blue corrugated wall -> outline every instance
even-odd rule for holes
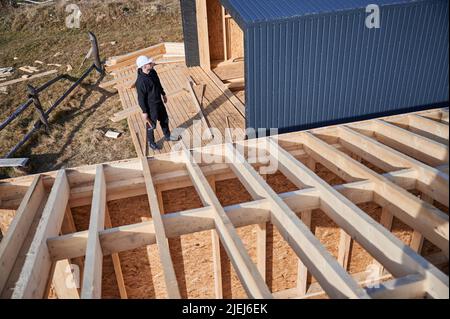
[[[246,98],[247,127],[260,128],[281,128],[285,131],[301,129],[381,115],[413,110],[449,100],[449,2],[445,0],[431,0],[397,5],[381,6],[381,29],[369,29],[365,27],[366,12],[361,9],[306,16],[275,22],[263,22],[245,26]]]

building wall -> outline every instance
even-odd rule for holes
[[[421,2],[381,7],[381,29],[369,29],[365,27],[365,20],[368,14],[363,10],[344,11],[289,19],[274,23],[263,22],[245,28],[246,74],[246,113],[248,127],[263,128],[280,128],[284,131],[295,130],[394,113],[398,113],[448,102],[449,78],[449,2],[445,0],[431,0]]]
[[[182,16],[183,29],[185,49],[185,53],[186,63],[188,67],[195,66],[199,66],[200,64],[198,42],[197,24],[196,13],[196,0],[180,0]]]

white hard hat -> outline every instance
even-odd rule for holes
[[[153,63],[153,59],[146,56],[139,56],[136,61],[137,67],[140,68],[147,64],[152,63]]]

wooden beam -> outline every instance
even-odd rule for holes
[[[91,209],[85,261],[83,281],[81,296],[82,299],[100,299],[102,295],[102,277],[103,255],[99,237],[99,232],[104,229],[105,221],[106,199],[106,185],[104,171],[102,165],[97,165],[93,198]]]
[[[121,299],[128,299],[128,297],[125,284],[121,266],[120,258],[118,253],[112,253],[111,255],[113,263],[114,270],[118,286],[119,292]],[[107,204],[106,203],[105,218],[105,228],[112,228],[112,224]]]
[[[76,275],[80,275],[82,272],[80,268],[78,273],[74,273],[72,270],[71,260],[69,259],[55,261],[52,283],[56,293],[58,299],[79,299],[80,295],[78,290],[79,286],[79,279],[81,278],[76,278]],[[65,214],[61,228],[61,234],[70,234],[76,232],[76,229],[72,214],[69,205],[66,208]],[[82,264],[81,258],[77,258],[77,265]]]
[[[448,207],[449,203],[448,189],[449,187],[449,179],[448,174],[443,173],[436,169],[426,165],[375,140],[353,130],[345,126],[339,126],[336,134],[340,139],[342,145],[377,166],[383,167],[385,162],[392,166],[397,167],[414,168],[417,172],[418,187],[420,191],[425,193]]]
[[[449,126],[429,119],[425,117],[415,114],[407,116],[409,121],[409,126],[419,130],[423,131],[447,141],[448,144],[449,136]]]
[[[445,164],[449,162],[449,149],[448,145],[444,145],[412,132],[406,130],[382,120],[373,120],[370,125],[376,134],[377,139],[387,145],[395,148],[403,153],[413,157],[431,166],[436,166]]]
[[[45,191],[42,180],[41,175],[36,175],[31,185],[28,189],[21,203],[9,228],[0,244],[0,293],[3,291],[18,255],[28,233],[34,218],[45,197]]]
[[[302,295],[306,295],[308,287],[308,269],[303,263],[300,258],[298,258],[298,262],[297,283],[297,289],[299,294]],[[312,213],[310,209],[309,211],[307,211],[301,212],[301,219],[302,221],[308,229],[311,229]]]
[[[352,240],[351,236],[347,234],[344,230],[340,229],[340,235],[338,253],[338,262],[343,268],[347,270],[349,262],[350,251],[352,242]]]
[[[222,271],[221,262],[222,264],[221,254],[220,239],[217,231],[215,229],[211,231],[212,251],[214,279],[214,290],[216,299],[223,299]],[[207,179],[214,193],[216,193],[216,187],[215,178],[214,177]]]
[[[162,220],[161,212],[158,203],[157,196],[147,158],[142,157],[141,160],[142,166],[151,213],[153,223],[155,231],[156,239],[161,262],[164,272],[164,276],[167,292],[169,299],[180,299],[181,297],[175,272],[171,256],[166,234]]]
[[[110,119],[113,122],[118,122],[122,120],[126,119],[130,116],[137,113],[142,112],[139,106],[135,106],[135,107],[127,109],[124,110],[114,114]]]
[[[64,214],[68,201],[70,190],[65,170],[60,170],[57,174],[56,179],[51,191],[37,230],[33,241],[31,245],[19,278],[12,296],[13,299],[32,298],[42,298],[46,288],[52,266],[52,262],[48,248],[46,243],[48,238],[57,236],[60,230],[64,218]]]
[[[245,247],[238,235],[234,227],[214,193],[200,168],[195,162],[190,152],[184,149],[184,153],[186,166],[189,172],[194,185],[204,205],[212,208],[214,221],[216,228],[222,243],[247,294],[251,298],[255,298],[259,299],[264,298],[273,298],[261,275],[255,265],[246,251]]]
[[[156,243],[153,222],[145,222],[117,227],[100,232],[100,239],[104,256],[117,252],[126,251]],[[211,208],[205,207],[161,216],[169,239],[192,233],[214,229],[214,221],[211,217]],[[235,227],[239,227],[270,222],[270,212],[265,199],[223,207]],[[52,238],[48,240],[48,245],[54,260],[85,256],[87,232],[79,232],[74,234]],[[319,193],[313,188],[310,188],[279,194],[280,198],[295,212],[301,212],[320,208],[320,202]],[[364,181],[334,186],[334,189],[343,194],[357,204],[373,201],[372,183]]]
[[[41,73],[33,75],[27,78],[20,78],[12,80],[5,82],[0,82],[0,87],[4,87],[10,85],[25,81],[27,81],[42,77],[57,73],[57,70],[50,70],[52,71],[48,71]]]
[[[234,172],[244,186],[254,199],[266,199],[270,203],[271,209],[271,222],[275,225],[282,236],[290,245],[314,277],[318,280],[320,284],[330,297],[335,298],[367,298],[368,296],[336,261],[320,242],[300,220],[295,214],[258,174],[236,149],[229,144],[225,145],[225,155]]]
[[[449,292],[449,286],[448,277],[409,247],[405,245],[385,228],[372,220],[369,216],[346,198],[335,191],[332,187],[316,176],[309,173],[303,169],[298,169],[303,165],[271,140],[274,147],[278,147],[280,155],[291,163],[289,170],[296,176],[317,189],[320,193],[322,210],[383,265],[390,272],[397,277],[418,273],[424,275],[429,283],[429,294],[443,298],[448,298]],[[346,169],[352,169],[357,164],[361,165],[309,133],[303,133],[302,144],[336,163],[346,163]],[[355,165],[351,165],[354,161]]]
[[[200,66],[206,71],[211,69],[210,52],[209,44],[208,25],[207,8],[207,4],[206,0],[196,0],[196,16],[198,37],[199,53],[200,62]]]
[[[336,173],[345,171],[355,178],[371,180],[374,184],[374,201],[381,206],[389,206],[389,210],[398,218],[411,227],[421,233],[430,241],[441,249],[447,256],[449,253],[449,248],[448,244],[449,236],[449,217],[443,212],[418,198],[404,189],[390,181],[385,177],[376,173],[364,165],[360,163],[309,133],[302,133],[304,146],[310,149],[311,154],[316,157],[316,160],[321,160],[323,164]]]
[[[424,298],[426,294],[426,282],[422,275],[415,274],[410,275],[395,279],[385,282],[379,282],[375,287],[367,288],[368,293],[375,299],[411,299]]]

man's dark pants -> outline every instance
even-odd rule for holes
[[[155,130],[157,125],[157,121],[159,121],[164,135],[166,138],[170,137],[171,133],[169,127],[169,119],[166,112],[165,107],[162,103],[161,105],[158,105],[159,110],[158,115],[158,119],[150,119],[150,120],[153,124],[153,126],[147,123],[147,133],[148,143],[153,144],[155,144],[154,130]]]

